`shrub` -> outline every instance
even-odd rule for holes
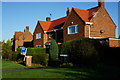
[[[96,64],[99,60],[99,56],[100,58],[99,54],[101,53],[102,45],[98,42],[100,41],[84,38],[82,39],[69,41],[64,43],[62,47],[62,53],[67,53],[69,56],[69,61],[77,65],[87,65]]]
[[[46,52],[45,54],[45,48],[27,48],[27,54],[28,56],[32,56],[33,63],[39,64],[47,66],[48,64],[49,56]],[[21,48],[18,48],[16,52],[15,52],[13,56],[13,60],[18,61],[23,61],[24,56],[20,55],[21,51]]]
[[[27,48],[27,54],[37,54],[46,53],[46,49],[44,48]]]
[[[27,55],[33,54],[37,54],[46,53],[46,49],[44,48],[27,48]],[[21,52],[21,48],[17,48],[17,49],[16,53],[20,53]]]
[[[2,58],[6,60],[11,60],[12,59],[12,55],[13,55],[11,42],[10,40],[6,40],[8,41],[5,43],[3,43],[2,48]]]
[[[53,40],[51,41],[50,50],[50,60],[53,61],[57,61],[58,59],[58,54],[59,52],[58,45],[55,40]]]
[[[27,48],[27,54],[25,55],[30,55],[37,54],[46,53],[46,52],[45,48]],[[21,48],[17,48],[17,50],[18,51],[14,52],[13,56],[13,60],[20,60],[18,59],[22,56],[20,56],[21,50]]]
[[[56,67],[60,67],[60,60],[56,60],[54,61],[49,61],[48,64],[49,66]]]
[[[47,66],[48,65],[49,55],[45,53],[41,53],[43,54],[36,54],[38,55],[34,54],[32,55],[33,57],[33,63],[35,63]]]

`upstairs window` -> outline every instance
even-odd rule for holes
[[[37,33],[36,35],[36,39],[40,39],[41,37],[41,33]]]
[[[68,34],[73,34],[78,33],[78,25],[71,25],[73,26],[69,26],[68,29]]]

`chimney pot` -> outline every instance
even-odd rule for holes
[[[98,0],[98,6],[100,7],[104,7],[104,1],[106,0]]]
[[[66,12],[67,16],[68,16],[71,11],[68,7]]]
[[[28,33],[29,29],[29,26],[26,26],[26,29],[23,31],[26,32],[27,31]]]
[[[50,17],[46,17],[46,21],[51,21],[51,18]]]

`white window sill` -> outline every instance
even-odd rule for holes
[[[67,33],[70,34],[77,34],[78,32],[74,33]]]

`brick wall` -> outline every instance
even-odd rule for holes
[[[63,27],[63,38],[64,42],[70,40],[82,38],[84,37],[84,28],[85,24],[84,23],[73,10],[72,10],[68,17],[67,21],[66,22]],[[78,33],[72,34],[68,34],[68,26],[77,25],[78,23]],[[73,22],[73,24],[70,23]]]
[[[91,30],[90,33],[91,37],[102,37],[115,38],[116,31],[115,33],[116,26],[112,20],[104,7],[101,7],[95,15],[91,20],[92,23],[93,21],[93,24],[90,29]],[[101,33],[100,34],[100,30],[104,30],[106,32]]]
[[[44,45],[48,40],[48,35],[49,34],[45,33],[43,35],[43,45],[44,49],[46,46]]]
[[[120,38],[119,40],[117,39],[110,39],[109,42],[109,46],[112,47],[120,47]]]
[[[37,44],[38,45],[41,45],[42,48],[44,45],[43,39],[44,39],[43,35],[44,33],[39,23],[37,23],[33,36],[33,43],[35,48]],[[41,38],[40,39],[36,39],[36,35],[37,33],[41,33]]]

